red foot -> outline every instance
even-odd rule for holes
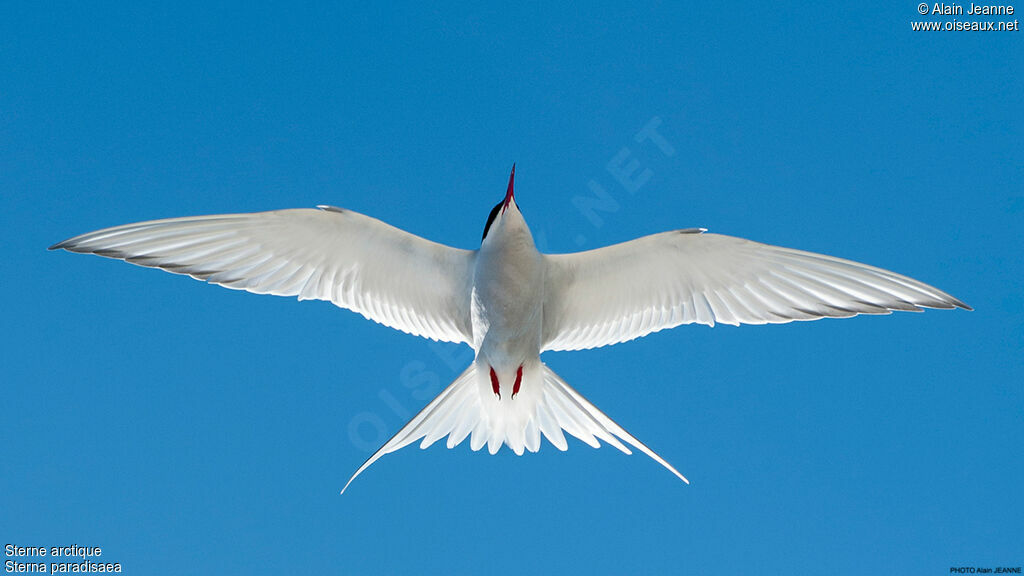
[[[522,374],[523,368],[521,364],[518,368],[512,394],[513,400],[519,392],[522,378]]]
[[[501,399],[500,388],[498,378],[492,366],[490,369],[490,379],[492,387],[493,393],[497,396],[499,400]]]

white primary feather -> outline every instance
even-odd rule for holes
[[[265,212],[166,219],[119,226],[77,236],[50,247],[120,259],[143,266],[154,267],[228,287],[258,293],[329,301],[389,327],[439,341],[471,342],[469,300],[475,251],[457,249],[431,242],[370,217],[344,209],[323,206],[318,209],[294,209]]]
[[[763,244],[739,238],[706,233],[701,229],[687,229],[657,234],[586,252],[545,256],[548,265],[541,350],[574,350],[598,347],[631,340],[650,333],[688,323],[763,324],[867,314],[887,314],[894,310],[920,311],[921,307],[970,309],[966,304],[938,289],[890,271],[834,257]]]
[[[562,451],[569,447],[563,431],[596,448],[603,441],[628,454],[632,445],[686,481],[677,470],[623,429],[540,362],[538,351],[592,348],[630,340],[652,332],[688,323],[762,324],[932,308],[970,308],[949,294],[907,277],[857,262],[688,229],[663,233],[581,254],[539,255],[513,197],[511,176],[505,202],[493,209],[486,228],[483,252],[462,250],[436,244],[359,213],[330,207],[169,219],[131,224],[84,234],[51,247],[96,254],[190,276],[234,289],[327,301],[404,332],[444,341],[469,343],[478,354],[469,367],[358,469],[347,484],[382,456],[418,440],[423,449],[446,436],[449,449],[469,438],[473,451],[486,446],[493,455],[505,444],[517,454],[539,451],[542,436]]]

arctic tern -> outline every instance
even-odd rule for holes
[[[434,340],[470,344],[476,355],[469,367],[357,469],[343,489],[379,458],[419,440],[422,449],[447,436],[448,449],[468,438],[474,452],[486,445],[492,455],[504,444],[519,455],[540,450],[542,435],[562,452],[568,448],[563,431],[596,448],[604,441],[627,454],[635,447],[688,483],[679,471],[591,404],[539,359],[542,351],[587,349],[620,343],[683,324],[763,324],[933,308],[972,308],[943,291],[893,272],[847,260],[710,233],[700,228],[674,230],[582,253],[543,254],[538,251],[514,196],[514,164],[504,199],[489,212],[479,250],[464,250],[437,244],[356,212],[334,207],[163,219],[108,228],[68,239],[49,248],[111,257],[250,292],[329,301],[387,326]]]

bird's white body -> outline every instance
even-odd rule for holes
[[[513,206],[484,240],[477,255],[473,273],[473,287],[471,296],[473,343],[474,350],[496,370],[501,381],[511,374],[513,378],[517,367],[526,359],[539,357],[540,352],[544,293],[545,262],[535,246],[532,237],[519,211]]]
[[[187,275],[234,289],[328,301],[405,332],[437,340],[468,343],[477,354],[469,367],[359,468],[348,483],[380,457],[420,439],[423,448],[446,436],[449,449],[469,437],[473,451],[486,445],[492,454],[505,444],[517,453],[539,450],[542,436],[560,450],[568,449],[563,431],[597,448],[602,440],[629,454],[628,445],[647,454],[685,481],[678,471],[581,396],[539,359],[544,350],[575,350],[615,344],[686,323],[764,324],[931,308],[970,308],[949,294],[905,276],[847,260],[688,229],[661,233],[605,248],[575,254],[547,255],[539,253],[513,196],[514,168],[504,201],[492,210],[480,248],[472,252],[433,243],[368,217],[344,209],[329,207],[158,220],[100,230],[64,241],[52,247],[97,254]]]
[[[482,401],[482,408],[493,428],[488,443],[492,451],[505,442],[520,454],[526,443],[525,430],[540,398],[540,354],[545,264],[514,202],[484,239],[478,252],[474,268],[471,301],[475,374]]]

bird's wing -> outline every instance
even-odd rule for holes
[[[739,238],[705,233],[703,229],[688,229],[657,234],[587,252],[546,256],[548,267],[544,307],[543,350],[571,350],[592,348],[631,340],[656,331],[690,323],[761,324],[869,314],[886,314],[894,310],[919,311],[923,308],[969,308],[966,304],[938,289],[890,271],[834,257],[763,244]]]
[[[252,292],[330,301],[382,324],[415,335],[443,341],[467,342],[471,339],[470,286],[475,252],[452,248],[423,239],[365,215],[338,208],[322,206],[318,209],[296,209],[254,213],[204,216],[158,220],[125,225],[92,232],[66,240],[50,247],[120,259],[143,266],[155,267],[230,288]]]

